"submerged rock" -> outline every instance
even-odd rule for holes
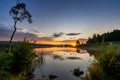
[[[59,76],[52,74],[50,74],[49,77],[50,80],[55,79],[58,77],[59,77]]]
[[[84,72],[82,70],[81,72],[79,68],[75,68],[77,69],[74,69],[73,74],[74,75],[77,77],[78,77],[84,74]]]

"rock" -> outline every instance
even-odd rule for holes
[[[49,79],[56,79],[58,76],[59,78],[59,76],[52,74],[50,74],[49,77]]]
[[[77,77],[78,77],[84,74],[84,72],[82,70],[81,72],[79,68],[75,68],[77,69],[74,69],[73,74],[74,75]]]

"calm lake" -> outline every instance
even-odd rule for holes
[[[34,72],[35,80],[49,80],[49,76],[51,75],[55,75],[60,76],[53,80],[81,80],[81,77],[84,77],[87,72],[88,74],[88,67],[90,66],[94,59],[94,56],[89,54],[86,50],[79,49],[75,48],[61,48],[54,47],[50,48],[35,48],[36,55],[38,55],[38,57],[36,59],[35,68]],[[74,74],[73,76],[73,70],[76,68],[80,68],[80,71],[83,71],[84,73],[82,76],[78,77],[77,78]]]

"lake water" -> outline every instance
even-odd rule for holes
[[[49,75],[55,75],[60,76],[55,79],[52,80],[81,80],[81,77],[84,77],[85,75],[88,71],[88,67],[90,66],[94,59],[94,56],[89,55],[89,53],[85,50],[73,48],[61,48],[54,47],[50,48],[35,48],[36,54],[37,55],[39,56],[36,59],[35,68],[34,72],[35,80],[49,80]],[[84,72],[84,74],[79,77],[75,77],[77,76],[73,75],[73,71],[75,68],[79,68],[80,70]]]

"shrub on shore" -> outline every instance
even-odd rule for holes
[[[110,45],[106,48],[108,49],[101,48],[100,51],[99,55],[96,56],[97,62],[93,63],[91,67],[89,69],[90,74],[87,75],[85,79],[88,80],[119,80],[120,72],[120,50],[116,48],[115,48],[111,45]]]
[[[11,76],[10,73],[12,61],[12,55],[10,54],[4,53],[0,53],[0,80],[7,80],[7,78],[9,78]]]
[[[15,46],[14,47],[11,53],[10,54],[4,53],[0,53],[0,80],[11,80],[12,77],[12,80],[15,76],[16,77],[16,80],[17,80],[17,78],[23,80],[25,80],[22,78],[27,78],[28,75],[32,75],[33,68],[32,67],[33,60],[35,56],[34,51],[33,53],[33,49],[32,45],[27,41],[25,40],[21,42],[17,45]]]

